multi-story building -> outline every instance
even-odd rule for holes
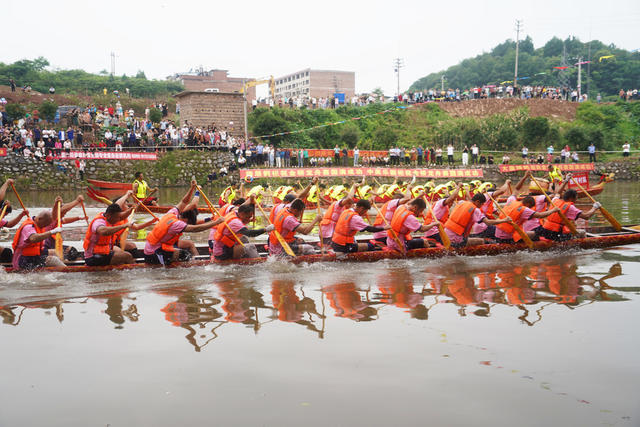
[[[321,70],[313,70],[308,68],[304,70],[276,78],[275,81],[275,94],[276,98],[289,98],[293,97],[312,98],[329,98],[334,96],[334,94],[344,94],[344,99],[349,99],[355,95],[355,72],[345,71]]]
[[[244,83],[254,80],[253,78],[243,77],[228,77],[228,70],[221,70],[215,69],[207,71],[200,69],[193,73],[177,74],[169,78],[181,82],[184,86],[186,92],[212,92],[229,93],[240,92]],[[247,98],[250,103],[256,96],[256,91],[254,86],[247,89]]]

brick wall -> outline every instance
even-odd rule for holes
[[[220,73],[214,71],[213,76],[195,76],[185,75],[181,77],[186,91],[200,92],[210,88],[217,88],[221,92],[229,93],[241,91],[243,84],[243,79],[241,78],[226,77],[226,72],[223,77]],[[247,90],[247,98],[250,104],[256,97],[256,91],[255,87],[252,87]],[[245,79],[245,81],[249,81],[251,79]]]
[[[310,96],[318,98],[321,97],[330,97],[337,92],[344,92],[347,102],[355,93],[355,72],[331,71],[326,71],[310,70]]]
[[[207,126],[214,123],[219,129],[225,129],[235,136],[244,136],[244,123],[243,100],[242,94],[236,93],[219,93],[189,92],[185,91],[175,96],[180,104],[180,117],[181,123],[185,123],[185,121],[196,126]],[[232,126],[229,122],[233,122]]]

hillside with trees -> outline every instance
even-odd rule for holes
[[[554,37],[541,47],[536,49],[531,38],[527,37],[519,43],[518,76],[518,85],[559,86],[558,79],[560,73],[564,73],[571,88],[577,87],[578,67],[573,66],[581,59],[592,63],[583,65],[582,72],[582,88],[593,99],[598,92],[604,96],[615,96],[622,89],[637,89],[640,85],[640,51],[632,52],[619,48],[612,44],[607,45],[597,40],[584,43],[573,36],[564,40]],[[462,90],[478,86],[496,84],[513,80],[514,73],[516,42],[509,39],[495,47],[490,51],[465,60],[440,72],[430,74],[411,84],[410,91],[440,89],[441,85],[441,77],[445,75],[444,88],[458,88]],[[566,49],[566,64],[570,67],[563,71],[553,68],[562,66],[563,53]]]
[[[88,96],[102,94],[106,87],[108,94],[116,90],[124,95],[128,89],[131,96],[137,98],[152,98],[174,94],[183,90],[183,86],[178,82],[172,81],[148,80],[143,71],[139,71],[135,76],[111,76],[104,70],[99,74],[92,74],[82,70],[62,70],[50,71],[45,68],[50,65],[47,59],[40,57],[33,60],[24,59],[10,64],[0,63],[0,83],[4,85],[9,84],[9,79],[13,79],[18,87],[29,86],[37,92],[48,93],[50,87],[54,87],[57,93],[84,95]]]

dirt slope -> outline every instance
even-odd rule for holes
[[[442,109],[454,117],[483,117],[495,114],[507,113],[512,110],[525,106],[527,106],[532,117],[542,116],[552,119],[559,119],[569,121],[575,120],[576,110],[579,104],[574,102],[542,99],[532,99],[528,100],[514,99],[485,99],[481,100],[473,100],[458,102],[443,102],[439,104]]]

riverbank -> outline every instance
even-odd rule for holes
[[[85,178],[121,182],[129,182],[133,180],[133,176],[136,171],[143,172],[147,181],[153,185],[176,187],[187,185],[193,175],[200,182],[207,182],[207,176],[213,172],[219,173],[220,168],[227,167],[233,163],[233,156],[227,152],[176,151],[162,155],[155,161],[111,160],[86,160]],[[77,178],[74,163],[70,161],[64,161],[51,164],[38,160],[14,155],[10,153],[5,157],[0,157],[0,179],[14,178],[19,189],[57,190],[62,189],[77,189],[86,187],[86,181]],[[640,159],[636,156],[625,160],[621,159],[607,162],[599,162],[595,164],[594,176],[613,173],[618,181],[640,181]],[[471,166],[471,168],[482,168],[485,180],[500,181],[507,178],[516,179],[521,176],[521,172],[501,173],[498,164]],[[234,171],[223,178],[218,178],[217,182],[222,185],[238,180],[238,173]],[[275,184],[295,181],[295,179],[273,179],[268,183]],[[450,169],[447,165],[439,169]],[[455,170],[463,167],[457,164]],[[334,178],[337,182],[343,178]]]

